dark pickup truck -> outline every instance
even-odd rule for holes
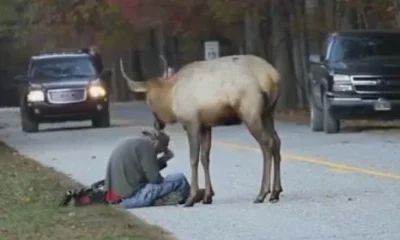
[[[312,131],[323,131],[327,133],[336,133],[340,131],[340,120],[360,119],[393,120],[400,118],[400,31],[368,30],[355,30],[331,33],[327,36],[321,54],[310,54],[310,70],[308,78],[308,89],[310,104],[310,127]]]

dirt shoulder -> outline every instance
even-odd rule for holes
[[[124,239],[137,240],[170,240],[174,239],[171,234],[158,227],[147,224],[130,214],[118,208],[104,205],[78,208],[71,206],[64,208],[57,207],[65,191],[80,185],[64,175],[53,170],[42,166],[35,161],[25,157],[0,142],[0,221],[0,235],[2,240],[21,239],[61,240],[84,239],[98,240],[107,239],[120,240]]]

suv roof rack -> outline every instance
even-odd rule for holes
[[[63,49],[47,50],[43,50],[33,55],[32,56],[33,59],[39,59],[57,57],[61,57],[65,56],[66,57],[80,55],[80,56],[85,55],[87,54],[83,52],[82,49],[78,49],[74,48],[73,49],[69,48],[70,49]]]
[[[69,54],[78,53],[76,54],[83,53],[82,50],[83,49],[71,48],[57,48],[59,49],[47,50],[42,50],[37,54],[35,55],[42,55],[59,54]]]

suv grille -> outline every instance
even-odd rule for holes
[[[77,89],[60,89],[48,90],[47,95],[48,100],[50,103],[57,104],[76,103],[85,101],[87,97],[87,93],[85,88],[81,88]]]
[[[359,93],[400,93],[400,76],[353,76],[352,79],[352,83],[356,92]]]

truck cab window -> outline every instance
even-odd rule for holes
[[[332,40],[332,37],[328,37],[325,41],[322,47],[321,56],[322,59],[325,60],[327,59],[329,48],[330,45]]]
[[[370,57],[395,56],[400,56],[399,43],[400,45],[400,36],[394,35],[396,36],[383,36],[353,37],[341,37],[336,39],[333,45],[332,54],[331,52],[330,60],[334,62],[338,61],[355,60]]]

